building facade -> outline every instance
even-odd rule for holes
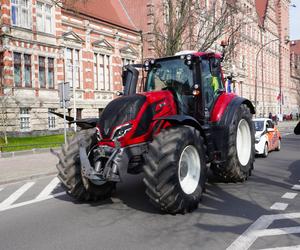
[[[290,45],[291,57],[291,62],[290,66],[291,72],[291,81],[293,92],[294,93],[295,93],[296,98],[296,102],[298,105],[298,109],[294,109],[296,110],[292,112],[295,114],[300,113],[300,107],[299,109],[300,101],[300,40],[294,40],[296,41],[291,41]]]
[[[103,8],[99,9],[97,0],[90,0],[86,4],[80,3],[62,7],[55,5],[49,0],[1,0],[0,59],[1,99],[1,127],[11,133],[42,131],[53,131],[62,127],[62,121],[48,112],[51,111],[61,112],[58,88],[61,83],[70,83],[70,100],[67,114],[78,118],[97,117],[102,110],[114,97],[116,91],[122,90],[121,75],[121,69],[123,65],[140,61],[141,47],[140,35],[128,16],[122,4],[107,0],[102,1]]]

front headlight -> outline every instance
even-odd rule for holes
[[[112,137],[113,139],[117,139],[121,137],[125,136],[125,134],[131,130],[132,126],[132,124],[128,124],[130,123],[122,125],[119,127],[117,127]]]
[[[101,141],[102,139],[101,133],[99,127],[96,127],[96,136],[98,141]]]

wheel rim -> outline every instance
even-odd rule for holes
[[[201,166],[200,158],[197,150],[194,146],[190,145],[185,147],[180,156],[178,171],[178,176],[180,185],[184,193],[188,194],[192,194],[196,189],[198,186],[200,178]]]
[[[242,164],[240,165],[246,166],[248,163],[250,159],[252,145],[251,138],[251,134],[249,125],[247,121],[243,119],[240,121],[238,125],[236,142],[236,146],[237,154],[239,161]]]
[[[281,148],[281,142],[282,141],[278,140],[278,145],[277,149],[280,150]]]

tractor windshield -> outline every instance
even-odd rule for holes
[[[190,93],[193,85],[193,73],[191,69],[185,64],[184,60],[178,58],[174,59],[173,57],[169,59],[165,59],[160,61],[156,61],[156,63],[150,71],[148,75],[146,87],[146,91],[154,91],[163,90],[167,89],[172,90],[180,94],[185,94]]]

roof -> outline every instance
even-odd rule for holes
[[[122,0],[80,0],[82,1],[65,0],[63,8],[70,11],[74,11],[97,19],[103,21],[132,30],[137,31],[137,29],[129,16],[125,7],[123,4]]]
[[[294,54],[300,55],[300,40],[294,40],[290,42],[290,49],[292,53],[296,53]]]
[[[255,4],[256,10],[258,17],[259,26],[264,27],[264,23],[266,15],[267,8],[268,6],[268,2],[270,1],[266,0],[255,0]]]

